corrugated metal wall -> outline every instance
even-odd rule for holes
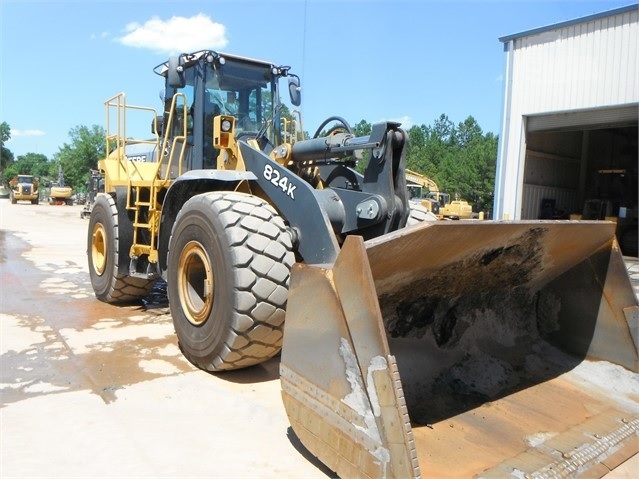
[[[531,114],[541,112],[571,110],[608,105],[616,105],[637,101],[639,86],[637,75],[637,46],[639,42],[637,24],[638,11],[634,10],[621,14],[517,39],[514,44],[516,58],[513,82],[518,92],[518,104],[522,111]]]
[[[585,19],[529,32],[503,39],[506,54],[504,107],[498,159],[494,209],[495,217],[522,218],[525,202],[527,210],[534,207],[527,203],[537,200],[530,196],[535,188],[525,190],[526,126],[528,118],[583,110],[639,104],[639,9],[636,5]]]
[[[531,185],[524,185],[523,192],[523,206],[521,214],[521,219],[536,219],[540,218],[542,201],[545,199],[553,199],[555,202],[555,207],[558,212],[562,212],[566,217],[575,212],[581,212],[582,208],[578,201],[577,191],[573,189],[568,189],[552,187]]]

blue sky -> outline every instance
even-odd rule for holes
[[[500,37],[629,5],[635,0],[491,1],[379,0],[233,0],[185,1],[156,0],[68,1],[0,0],[0,122],[6,121],[11,127],[12,138],[6,145],[16,157],[31,152],[45,154],[50,160],[64,143],[70,143],[69,131],[79,125],[105,125],[104,100],[124,91],[130,104],[160,108],[161,78],[151,70],[174,52],[210,49],[267,60],[279,65],[289,65],[302,79],[304,129],[311,132],[328,116],[340,115],[350,122],[396,120],[406,126],[429,124],[444,113],[456,124],[472,115],[485,132],[499,133],[502,113],[503,77],[505,57]]]

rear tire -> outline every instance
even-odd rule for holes
[[[294,261],[291,238],[282,219],[271,206],[260,198],[240,193],[214,192],[195,196],[187,201],[177,216],[170,238],[167,265],[167,288],[171,313],[181,349],[187,359],[199,368],[210,371],[237,369],[260,363],[276,355],[281,348],[290,270]]]
[[[119,251],[121,247],[131,247],[120,243],[120,229],[118,219],[117,207],[113,196],[107,194],[98,196],[91,212],[88,230],[87,243],[88,266],[92,285],[96,296],[99,300],[109,303],[119,303],[130,302],[140,299],[148,294],[154,281],[142,278],[136,278],[118,273],[119,265]]]

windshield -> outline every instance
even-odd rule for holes
[[[165,102],[165,124],[171,129],[169,136],[175,138],[185,137],[187,148],[192,148],[190,168],[204,168],[215,167],[219,151],[215,148],[214,119],[219,115],[235,116],[235,134],[238,139],[259,138],[265,140],[264,144],[279,145],[282,141],[280,119],[281,113],[277,81],[283,76],[288,76],[288,67],[277,67],[270,63],[207,51],[202,51],[171,58],[167,63],[157,66],[155,72],[166,77]]]
[[[207,65],[205,79],[205,113],[231,115],[236,118],[236,132],[238,136],[245,133],[256,133],[264,128],[269,130],[273,120],[273,102],[274,94],[271,70],[264,66],[232,61],[228,61],[223,65]]]

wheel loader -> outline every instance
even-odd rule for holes
[[[293,106],[300,106],[300,80],[289,67],[207,50],[172,57],[153,70],[164,80],[163,111],[128,104],[123,93],[107,99],[107,156],[98,163],[105,180],[105,192],[97,197],[90,216],[87,239],[89,272],[97,299],[115,304],[142,298],[158,278],[166,280],[169,306],[181,351],[196,367],[216,372],[252,366],[280,354],[282,398],[293,431],[308,450],[340,477],[392,478],[427,477],[601,477],[638,451],[639,412],[638,339],[639,307],[616,242],[613,223],[584,221],[427,221],[407,226],[410,213],[405,166],[407,135],[397,122],[375,123],[369,136],[356,137],[345,120],[334,116],[321,124],[313,138],[295,140],[283,130],[282,82]],[[133,116],[143,117],[144,135],[133,136]],[[361,175],[355,168],[363,149],[371,151]]]

